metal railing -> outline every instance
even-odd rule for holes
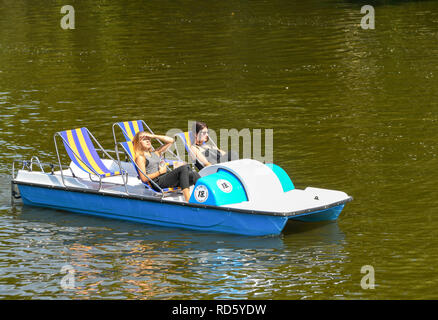
[[[91,174],[89,174],[90,180],[85,179],[77,176],[69,165],[65,165],[61,164],[58,157],[58,163],[50,163],[42,162],[34,155],[31,160],[15,159],[13,160],[11,172],[11,205],[14,205],[14,199],[20,199],[21,197],[15,187],[18,170],[25,170],[31,172],[35,171],[33,166],[34,164],[38,166],[39,172],[51,175],[61,176],[61,180],[64,187],[68,190],[75,190],[86,191],[90,190],[90,188],[70,186],[65,182],[65,175],[64,170],[69,170],[72,177],[80,181],[81,180],[88,182],[90,181],[95,182],[99,182],[99,187],[97,191],[103,190],[102,183],[115,185],[114,184],[120,185],[120,184],[109,182],[102,182],[91,179]],[[158,197],[163,198],[168,194],[152,180],[149,181],[160,191],[153,190],[152,197]],[[139,194],[130,193],[127,186],[128,176],[126,179],[122,179],[126,195],[132,195],[139,196]],[[121,171],[122,169],[120,158],[118,156],[117,163]],[[117,155],[124,154],[129,158],[129,155],[122,151],[118,151]],[[125,171],[127,177],[129,172]],[[146,175],[145,175],[148,179],[150,178]],[[113,159],[111,160],[115,161],[117,160]],[[57,170],[60,172],[55,172]]]
[[[16,170],[16,163],[20,163],[21,167],[21,170],[27,170],[33,173],[33,165],[34,163],[38,164],[39,168],[42,173],[47,173],[44,169],[44,167],[50,167],[50,175],[55,175],[55,165],[59,166],[59,164],[45,163],[41,162],[37,156],[33,156],[30,161],[21,159],[14,159],[12,164],[11,175],[11,205],[14,205],[14,199],[20,199],[21,195],[15,190]],[[72,176],[76,178],[70,166],[61,165],[59,168],[61,172],[65,169],[63,168],[69,169],[72,174]]]

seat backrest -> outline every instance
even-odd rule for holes
[[[136,133],[137,133],[144,130],[142,120],[136,120],[132,121],[118,122],[117,124],[121,129],[125,137],[126,141],[132,141]]]
[[[195,139],[194,135],[192,131],[187,131],[189,132],[184,132],[176,134],[175,136],[179,137],[180,140],[183,141],[186,150],[188,154],[190,159],[193,161],[195,166],[200,170],[204,168],[204,166],[195,156],[191,149],[191,146],[195,143]]]
[[[92,142],[87,128],[86,127],[58,132],[62,139],[66,150],[71,160],[80,168],[87,173],[91,173],[102,176],[109,176],[113,174],[103,163],[98,155]]]
[[[139,171],[134,158],[135,153],[132,141],[128,141],[124,142],[120,142],[120,144],[128,156],[138,175],[139,177]]]
[[[193,145],[194,141],[194,136],[192,131],[187,131],[189,132],[184,132],[178,133],[174,136],[176,136],[182,141],[187,152],[192,160],[195,160],[193,154],[193,153],[191,150],[191,146]]]

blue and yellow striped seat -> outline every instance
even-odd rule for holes
[[[112,171],[107,168],[98,155],[92,142],[87,128],[86,127],[58,132],[62,139],[66,150],[70,158],[79,168],[88,173],[96,175],[101,178],[115,176],[117,176],[125,172],[116,171]]]
[[[196,167],[200,170],[204,168],[204,165],[198,160],[194,154],[191,149],[191,146],[195,143],[195,139],[194,135],[192,131],[187,131],[189,132],[182,132],[175,135],[177,137],[182,141],[187,152],[189,156],[194,163]]]
[[[127,142],[133,140],[135,136],[138,132],[144,131],[144,127],[143,124],[144,124],[149,132],[152,133],[151,129],[148,126],[143,120],[131,120],[133,121],[129,121],[119,122],[114,124],[113,127],[116,125],[120,127]],[[167,165],[173,166],[177,162],[183,162],[179,160],[175,160],[164,158],[166,159],[164,159]],[[114,130],[113,128],[113,133],[116,146],[117,142]]]
[[[133,143],[132,141],[129,141],[125,142],[121,142],[120,144],[131,161],[138,175],[139,180],[140,178],[140,171],[144,174],[143,175],[147,176],[146,174],[141,171],[141,170],[137,165],[135,162],[134,157],[135,152],[134,151]],[[163,193],[180,191],[182,189],[178,187],[176,188],[162,188]],[[145,186],[149,189],[153,191],[158,192],[152,188],[152,184],[149,181],[146,183],[142,181]]]
[[[143,121],[141,120],[134,120],[132,121],[128,121],[120,122],[116,123],[121,129],[125,137],[126,141],[132,141],[137,132],[144,131],[143,125]]]
[[[176,134],[176,136],[180,138],[184,143],[185,148],[188,153],[191,154],[192,154],[191,150],[190,149],[194,142],[194,136],[192,131],[187,131],[189,132],[184,132]]]

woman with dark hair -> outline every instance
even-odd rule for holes
[[[197,121],[194,126],[193,132],[195,135],[195,140],[191,147],[191,150],[197,159],[203,167],[213,164],[225,162],[238,159],[238,154],[232,151],[228,153],[224,151],[219,149],[215,146],[212,146],[206,143],[209,141],[208,130],[208,126],[203,122]]]
[[[144,131],[141,131],[136,134],[133,140],[134,154],[136,164],[148,177],[144,176],[142,172],[139,172],[139,176],[143,183],[147,183],[155,190],[154,184],[149,183],[149,179],[153,180],[160,188],[179,187],[181,188],[185,199],[188,202],[190,198],[190,186],[195,185],[200,176],[197,172],[193,171],[188,164],[183,165],[176,168],[173,171],[167,172],[167,167],[164,163],[164,159],[161,159],[161,155],[174,143],[174,139],[170,137],[157,135],[153,135]],[[153,149],[151,141],[153,138],[158,139],[164,143],[161,147],[156,150]]]

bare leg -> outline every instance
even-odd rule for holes
[[[190,198],[190,192],[189,188],[186,188],[182,190],[183,194],[185,198],[186,202],[188,202]]]

